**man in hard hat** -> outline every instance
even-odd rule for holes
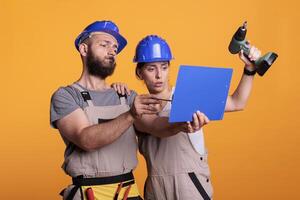
[[[141,199],[132,172],[135,168],[137,164],[137,147],[136,136],[132,125],[135,120],[144,114],[154,114],[158,112],[152,105],[161,103],[150,95],[137,95],[133,92],[129,97],[117,94],[106,82],[106,77],[113,74],[116,64],[115,59],[117,54],[120,53],[127,43],[126,39],[120,34],[117,26],[112,21],[96,21],[85,28],[81,34],[76,38],[75,43],[76,48],[80,54],[83,65],[83,70],[80,79],[68,86],[59,88],[53,95],[51,99],[51,125],[58,129],[66,145],[65,154],[65,159],[62,167],[67,174],[72,177],[73,184],[68,187],[61,192],[63,199],[92,199],[96,196],[96,199]]]

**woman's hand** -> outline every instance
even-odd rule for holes
[[[257,60],[261,55],[261,51],[257,48],[256,47],[249,44],[250,46],[250,52],[248,56],[248,58],[242,53],[244,53],[243,50],[240,51],[239,56],[241,60],[245,63],[245,66],[248,70],[253,71],[255,70],[255,67],[253,62]]]
[[[182,130],[181,131],[188,133],[193,133],[200,130],[203,126],[209,123],[210,121],[207,116],[203,113],[199,111],[197,111],[197,112],[193,114],[193,118],[192,122],[183,122],[177,123],[178,127]]]
[[[130,96],[130,89],[128,87],[125,83],[117,82],[116,83],[112,83],[111,86],[118,94],[123,95],[128,94],[126,95]]]

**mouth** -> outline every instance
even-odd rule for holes
[[[114,63],[115,62],[115,58],[113,57],[106,57],[105,60],[106,60],[110,63]]]
[[[154,85],[154,87],[162,87],[163,86],[163,82],[155,82]]]

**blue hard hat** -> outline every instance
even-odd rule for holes
[[[156,35],[150,35],[148,36],[147,36],[138,43],[133,61],[138,63],[145,62],[154,62],[165,61],[169,61],[173,59],[171,51],[169,46],[165,40],[160,37]]]
[[[75,45],[77,50],[79,51],[79,46],[83,41],[89,37],[92,32],[103,32],[107,33],[111,35],[117,40],[118,44],[118,49],[117,53],[121,52],[122,49],[126,46],[127,42],[125,38],[121,35],[119,34],[119,30],[116,24],[111,21],[95,21],[95,22],[87,26],[78,36],[75,41]]]

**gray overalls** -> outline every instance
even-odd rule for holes
[[[181,132],[173,136],[165,138],[160,138],[144,133],[139,133],[139,149],[141,153],[145,158],[147,163],[148,176],[145,185],[145,200],[200,200],[202,199],[207,200],[212,199],[212,188],[210,178],[210,172],[207,160],[207,154],[201,155],[196,151],[192,145],[187,133]],[[168,112],[165,111],[171,108],[169,102],[159,116],[168,116]]]
[[[119,176],[125,174],[130,174],[132,170],[136,168],[137,164],[137,146],[136,135],[132,125],[119,137],[119,138],[112,143],[93,151],[89,152],[84,151],[71,143],[68,143],[65,155],[65,160],[63,166],[65,172],[73,178],[73,184],[77,183],[81,183],[81,179],[77,181],[78,177],[82,178],[109,177]],[[78,89],[86,102],[89,105],[83,109],[91,124],[91,125],[100,123],[111,120],[117,117],[121,114],[128,111],[130,109],[126,102],[125,97],[120,97],[120,105],[106,106],[95,106],[88,92],[75,83],[70,86],[77,89]],[[73,199],[81,199],[82,192],[79,187],[75,188],[74,185],[70,185],[63,193],[64,199],[71,199],[69,194],[72,193]]]

